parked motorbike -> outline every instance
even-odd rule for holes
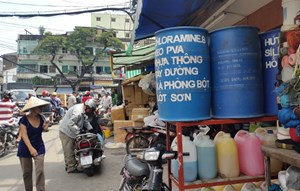
[[[18,147],[17,139],[18,135],[18,125],[16,124],[10,125],[6,125],[2,124],[1,126],[0,124],[0,157],[2,157],[7,151],[12,150]]]
[[[132,154],[129,154],[125,156],[124,161],[124,166],[121,171],[121,175],[123,176],[119,187],[119,191],[133,191],[142,190],[143,183],[147,180],[150,174],[150,169],[147,163],[143,161],[139,160],[131,155]]]
[[[137,154],[135,158],[130,155],[126,155],[124,162],[124,166],[121,172],[122,177],[121,183],[119,187],[119,191],[135,191],[139,190],[148,191],[170,191],[169,187],[163,182],[163,168],[162,166],[165,160],[177,159],[177,151],[166,151],[164,145],[157,145],[157,147],[153,147],[146,150],[141,154]],[[184,156],[189,155],[189,153],[183,153]]]
[[[83,133],[85,134],[80,134],[76,136],[75,141],[75,154],[78,165],[77,167],[79,171],[83,171],[84,172],[89,176],[93,176],[95,172],[99,169],[101,162],[104,158],[103,153],[103,146],[101,142],[99,140],[96,134],[92,133]]]

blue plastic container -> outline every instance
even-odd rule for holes
[[[278,108],[276,99],[277,97],[276,93],[274,92],[275,88],[276,81],[276,75],[278,74],[278,70],[279,48],[279,37],[280,29],[276,29],[271,31],[270,31],[260,34],[261,43],[262,51],[263,73],[264,83],[264,96],[265,100],[264,103],[264,107],[265,115],[277,115],[278,113]]]
[[[210,41],[210,45],[212,72],[212,112],[214,118],[239,118],[258,117],[264,115],[264,107],[263,84],[261,50],[260,41],[257,28],[249,26],[238,26],[234,27],[231,27],[219,29],[211,32]]]
[[[209,136],[201,133],[200,133],[196,136],[195,136],[193,141],[196,146],[197,155],[198,177],[201,179],[211,179],[216,177],[217,175],[217,165],[216,148],[215,143],[211,140]]]
[[[172,28],[161,30],[155,33],[156,40],[155,55],[156,91],[160,120],[169,121],[191,121],[207,119],[211,118],[210,111],[211,96],[210,79],[210,62],[208,42],[208,34],[207,30],[197,27],[175,27]]]

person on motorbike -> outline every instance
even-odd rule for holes
[[[42,114],[45,116],[46,120],[46,124],[48,127],[52,125],[50,124],[53,124],[53,118],[52,105],[50,104],[44,107],[43,108]],[[39,98],[41,99],[50,103],[51,103],[51,99],[49,95],[50,95],[48,91],[46,90],[45,89],[42,93],[42,96]],[[48,120],[46,116],[49,116],[49,118]]]
[[[8,90],[5,90],[2,95],[2,99],[0,103],[0,124],[9,125],[10,125],[14,124],[15,120],[14,115],[14,113],[20,113],[20,111],[15,102],[12,101],[12,92]]]
[[[58,114],[58,122],[61,118],[62,119],[64,112],[64,108],[61,107],[61,100],[57,97],[57,93],[56,92],[52,92],[50,96],[51,100],[50,103],[52,104],[52,108],[53,112],[56,112],[54,113]]]
[[[90,93],[91,95],[90,91],[85,91],[85,92],[82,98],[81,103],[86,103],[84,102],[90,99],[92,99],[92,95],[91,97]]]
[[[94,129],[93,128],[89,121],[88,122],[89,117],[93,116],[96,108],[97,106],[94,100],[90,99],[91,100],[88,100],[84,103],[77,104],[70,108],[66,113],[59,126],[59,135],[62,145],[65,161],[65,170],[69,173],[74,173],[81,172],[77,170],[77,165],[75,157],[74,149],[74,145],[75,139],[77,134],[81,133],[83,131],[91,131]]]

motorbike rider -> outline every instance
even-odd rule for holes
[[[74,146],[76,135],[83,131],[92,131],[93,128],[89,121],[88,122],[89,118],[93,117],[94,115],[95,110],[97,106],[95,101],[93,99],[89,99],[91,100],[88,100],[84,103],[77,104],[70,108],[66,113],[59,126],[59,136],[62,143],[63,153],[64,151],[65,165],[65,170],[69,173],[74,173],[81,172],[77,170],[76,158],[75,160]]]
[[[81,103],[86,103],[84,102],[90,99],[92,99],[92,95],[91,97],[90,93],[91,95],[90,91],[85,91],[85,92],[82,98]]]
[[[12,92],[8,90],[5,90],[2,95],[2,99],[0,103],[0,124],[11,125],[15,122],[14,113],[19,113],[20,111],[15,102],[12,101]]]
[[[52,108],[53,112],[54,112],[58,114],[58,122],[63,116],[64,112],[64,108],[61,107],[61,100],[57,97],[57,93],[56,92],[52,92],[50,96],[51,100],[50,103],[52,104]]]
[[[49,120],[46,119],[46,124],[48,127],[52,125],[53,123],[53,118],[52,105],[50,104],[44,107],[43,108],[42,114],[46,116],[44,117],[49,116]],[[41,99],[50,103],[51,103],[51,99],[49,95],[50,95],[48,91],[47,90],[43,90],[45,91],[42,91],[42,97],[39,98]]]

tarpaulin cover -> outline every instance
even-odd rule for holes
[[[141,10],[136,12],[135,27],[135,40],[139,40],[153,36],[156,31],[166,28],[177,26],[189,25],[193,19],[193,14],[202,8],[205,8],[211,0],[139,0],[138,3],[141,4]]]

